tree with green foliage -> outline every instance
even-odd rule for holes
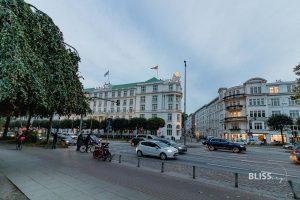
[[[147,119],[147,130],[149,130],[153,133],[156,134],[156,131],[160,128],[165,126],[165,122],[164,119],[160,118],[151,118]]]
[[[65,43],[63,37],[62,33],[49,16],[23,0],[1,0],[0,9],[0,109],[0,116],[28,116],[27,128],[28,127],[32,116],[50,117],[49,126],[48,137],[50,132],[52,121],[53,114],[63,115],[80,114],[85,114],[89,109],[88,103],[83,91],[83,87],[79,77],[78,64],[80,60],[78,52],[71,46]]]
[[[143,118],[139,118],[138,117],[134,118],[131,118],[129,121],[129,130],[133,130],[143,128],[143,129],[146,128],[147,124],[147,119]]]
[[[128,129],[129,125],[129,120],[124,118],[115,118],[117,119],[113,119],[112,123],[112,127],[114,131],[118,131],[122,134],[124,130]]]
[[[274,130],[280,130],[281,135],[282,139],[282,143],[284,143],[283,129],[288,125],[292,125],[293,124],[293,120],[288,116],[283,114],[276,114],[278,115],[273,115],[270,117],[269,117],[267,122],[269,127],[270,127]]]

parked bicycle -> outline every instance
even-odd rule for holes
[[[102,144],[100,145],[95,146],[95,151],[93,153],[93,158],[95,159],[99,159],[97,160],[102,159],[104,161],[108,160],[110,163],[112,159],[112,156],[109,150],[109,143],[103,142],[104,143],[100,143]]]

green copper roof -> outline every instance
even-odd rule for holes
[[[144,82],[145,83],[149,83],[160,82],[162,81],[154,77],[150,79]]]
[[[112,85],[112,89],[114,90],[119,89],[127,89],[136,87],[137,83],[130,83],[128,84],[114,85]]]
[[[113,90],[124,89],[128,89],[136,87],[137,84],[146,83],[152,83],[159,82],[163,81],[158,79],[154,77],[144,82],[131,83],[125,84],[115,85],[111,85],[112,89]],[[93,88],[87,88],[83,90],[86,92],[91,92],[95,89]]]
[[[85,92],[89,93],[94,91],[94,88],[87,88],[83,90],[85,91],[83,92]]]

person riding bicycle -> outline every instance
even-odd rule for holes
[[[20,136],[18,132],[16,136],[17,144],[17,145],[19,149],[21,145],[24,141],[25,140],[25,136],[23,132],[22,132]]]

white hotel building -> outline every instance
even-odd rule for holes
[[[281,136],[279,131],[271,131],[267,124],[268,117],[269,117],[275,114],[284,114],[289,116],[295,120],[299,117],[300,107],[298,103],[291,99],[291,96],[295,94],[293,91],[296,85],[296,81],[277,81],[273,83],[267,83],[266,79],[258,78],[251,78],[242,85],[236,86],[229,88],[220,88],[218,91],[218,97],[195,112],[196,132],[201,135],[208,136],[223,137],[232,140],[241,139],[239,138],[247,139],[250,135],[259,140],[265,139],[268,143],[275,141],[281,141]],[[290,130],[284,131],[285,141],[289,142],[292,135]]]
[[[85,91],[89,97],[99,97],[90,101],[90,107],[93,112],[92,116],[93,118],[101,121],[110,118],[123,118],[130,119],[134,117],[153,118],[157,117],[165,119],[165,126],[158,131],[158,135],[170,138],[180,139],[181,135],[181,108],[182,90],[179,73],[173,75],[172,79],[162,80],[155,78],[150,79],[144,82],[132,83],[117,85],[112,85],[108,84],[103,87],[85,89]],[[117,99],[120,103],[120,105],[116,105]]]

